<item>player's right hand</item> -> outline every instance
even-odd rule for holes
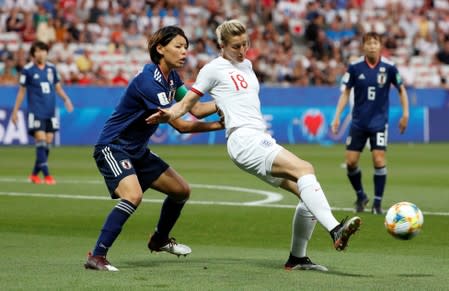
[[[158,108],[158,111],[154,113],[145,119],[146,123],[149,124],[166,123],[170,120],[171,116],[171,113],[169,109]]]
[[[11,118],[11,122],[16,126],[17,126],[18,117],[17,112],[13,111],[12,114]]]
[[[334,119],[331,124],[331,130],[333,134],[337,134],[338,132],[339,126],[340,124],[338,123],[340,123],[338,119]]]

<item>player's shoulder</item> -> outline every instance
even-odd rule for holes
[[[50,62],[46,62],[46,65],[49,67],[55,68],[56,66],[54,63]]]
[[[395,66],[395,65],[394,61],[386,57],[382,56],[380,60],[381,62],[381,63],[391,66]]]
[[[204,65],[200,70],[202,76],[207,75],[205,76],[211,77],[215,74],[214,73],[222,71],[223,69],[226,65],[225,59],[222,58],[222,57],[218,57],[214,59],[213,59]]]
[[[361,57],[358,57],[350,61],[349,65],[355,66],[353,65],[355,65],[364,63],[365,59],[364,56],[359,56]]]
[[[148,63],[150,64],[145,64],[140,71],[134,78],[133,81],[138,82],[142,80],[146,82],[153,82],[155,81],[162,82],[163,76],[162,72],[159,70],[157,65],[152,63]]]
[[[25,70],[30,70],[34,65],[34,63],[33,62],[29,62],[22,68]]]
[[[245,59],[243,62],[243,65],[248,67],[251,68],[252,68],[252,63],[249,59]]]
[[[219,57],[215,58],[210,61],[205,65],[203,66],[206,67],[210,68],[213,67],[218,67],[226,64],[226,60],[222,57]]]

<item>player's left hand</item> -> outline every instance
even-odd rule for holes
[[[64,103],[64,104],[66,108],[69,113],[73,112],[74,108],[74,107],[70,99],[67,99]]]
[[[171,113],[169,109],[167,109],[159,108],[157,112],[154,113],[145,119],[145,122],[148,124],[167,123],[170,119],[171,117]]]
[[[402,135],[405,131],[407,127],[408,123],[408,117],[404,116],[402,116],[399,122],[399,130]]]

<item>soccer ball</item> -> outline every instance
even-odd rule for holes
[[[399,202],[390,207],[386,214],[384,223],[387,230],[392,236],[398,239],[405,240],[409,240],[418,235],[422,228],[424,220],[423,215],[421,211],[415,204],[408,202]]]

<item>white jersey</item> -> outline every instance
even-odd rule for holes
[[[214,99],[218,107],[223,111],[225,119],[226,136],[229,136],[230,132],[238,128],[251,128],[266,131],[266,124],[261,113],[259,95],[259,82],[252,68],[251,62],[246,59],[241,63],[234,64],[222,57],[218,57],[207,64],[201,69],[191,90],[197,94],[202,95],[208,92]]]

